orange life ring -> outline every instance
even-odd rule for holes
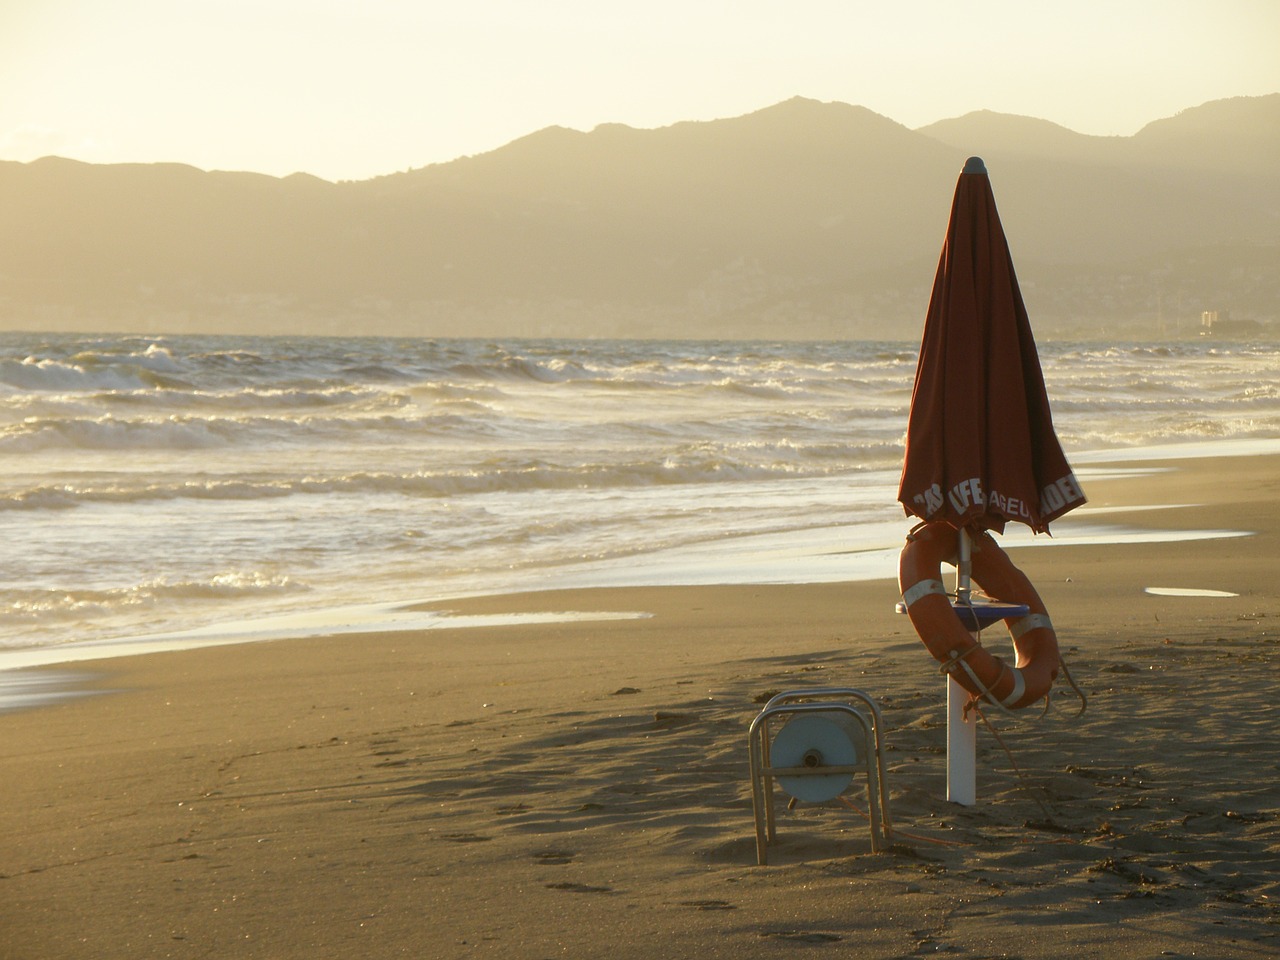
[[[1056,636],[1045,606],[1027,577],[1012,564],[1007,555],[986,532],[973,535],[972,580],[994,599],[1028,606],[1029,614],[1006,620],[1017,657],[1014,668],[981,646],[960,622],[941,580],[941,563],[956,561],[957,533],[953,527],[937,522],[924,524],[912,532],[900,555],[899,582],[907,614],[929,652],[969,693],[1010,709],[1024,708],[1046,697],[1057,675],[1061,661]]]

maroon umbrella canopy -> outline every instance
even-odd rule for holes
[[[1039,360],[985,165],[976,157],[969,160],[959,178],[924,328],[910,412],[903,471],[898,498],[908,513],[924,520],[1003,531],[1006,521],[1024,522],[1035,532],[1046,532],[1050,522],[1085,501],[1056,436]]]

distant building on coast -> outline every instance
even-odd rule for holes
[[[1200,336],[1227,339],[1235,339],[1256,337],[1263,333],[1263,327],[1255,321],[1232,319],[1228,310],[1208,310],[1202,312]]]
[[[1215,331],[1215,326],[1221,333],[1223,320],[1229,325],[1230,321],[1229,311],[1207,310],[1202,312],[1201,317],[1201,336],[1209,336],[1213,335]]]

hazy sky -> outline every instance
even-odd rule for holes
[[[0,159],[27,161],[50,153],[94,162],[179,161],[207,169],[252,170],[281,176],[301,170],[330,179],[360,179],[487,151],[551,124],[586,130],[608,121],[644,128],[744,114],[796,95],[860,104],[913,128],[978,109],[1042,117],[1082,133],[1131,135],[1146,123],[1213,99],[1280,92],[1280,0],[1080,0],[1054,4],[1022,0],[308,0],[0,0]]]

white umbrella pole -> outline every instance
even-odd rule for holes
[[[947,676],[947,800],[964,805],[973,805],[976,801],[976,741],[977,717],[971,712],[967,718],[963,710],[970,696],[953,677]],[[963,604],[969,602],[971,567],[971,540],[967,530],[960,529],[958,541],[957,574],[957,602]]]

